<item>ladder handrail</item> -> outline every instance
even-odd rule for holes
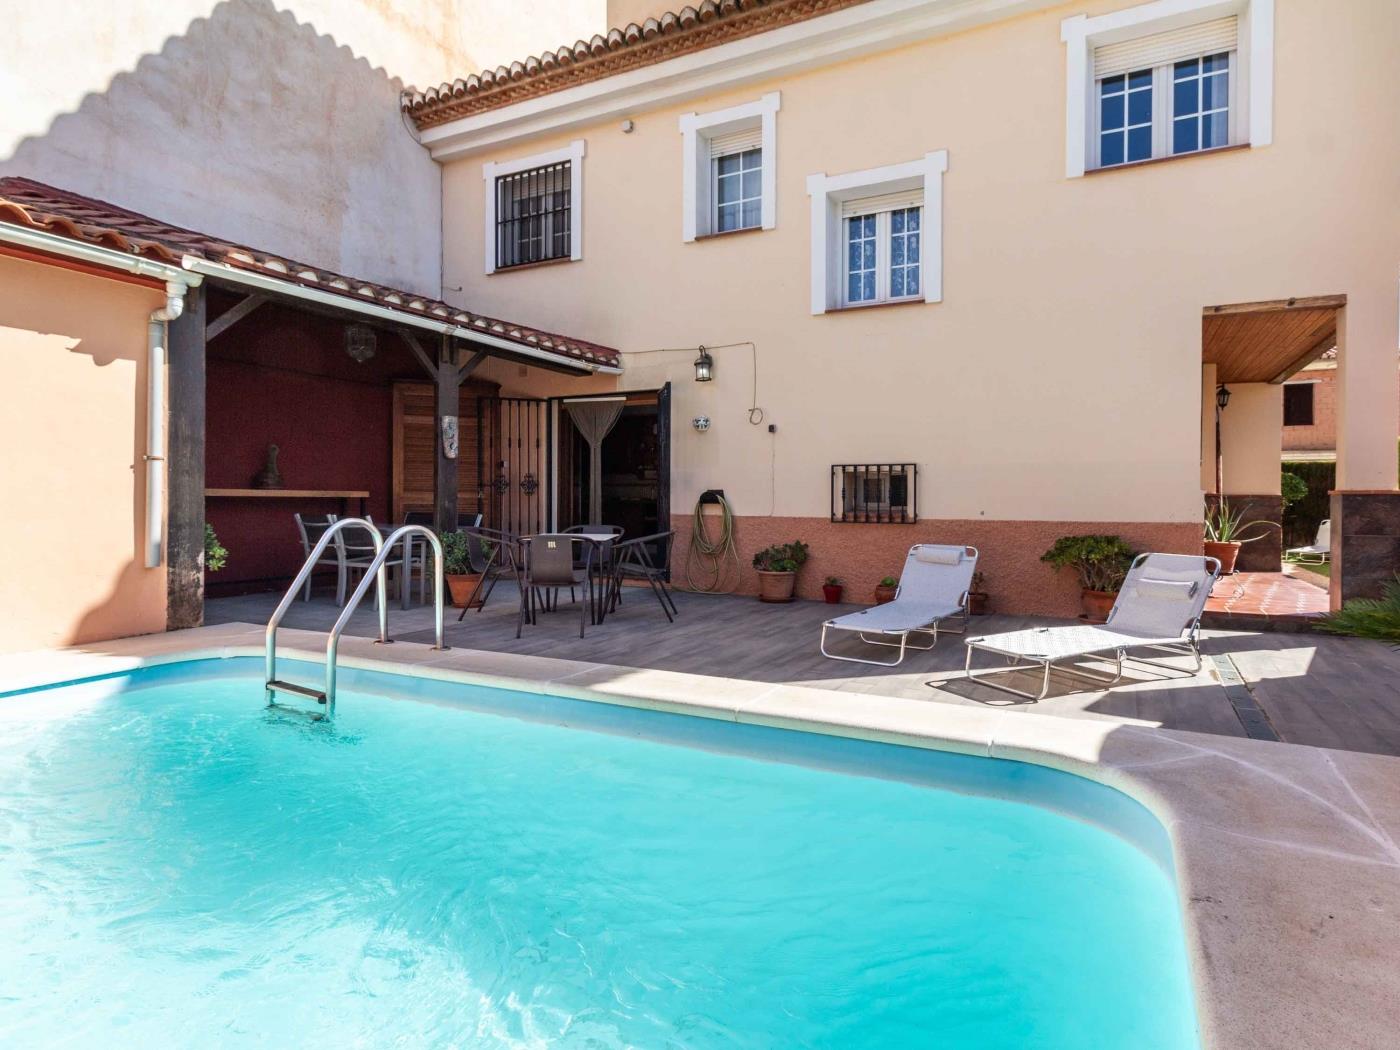
[[[325,679],[326,717],[333,717],[336,686],[336,661],[340,636],[367,590],[372,572],[376,573],[380,582],[381,642],[387,642],[387,617],[383,586],[384,564],[396,545],[410,535],[419,534],[427,538],[434,552],[435,650],[447,650],[443,640],[445,604],[444,596],[445,578],[443,545],[438,537],[428,526],[410,524],[399,527],[383,540],[382,546],[334,625],[327,640]],[[405,556],[405,577],[402,585],[408,586],[408,560]]]
[[[368,520],[359,518],[344,518],[331,523],[322,534],[274,612],[268,623],[265,638],[265,679],[268,686],[268,702],[273,703],[271,685],[276,679],[276,633],[283,618],[335,535],[347,526],[361,526],[370,534],[376,553],[374,566],[365,573],[361,586],[356,592],[356,603],[374,569],[378,584],[380,641],[386,643],[388,622],[386,574],[381,556],[387,546],[376,527]]]

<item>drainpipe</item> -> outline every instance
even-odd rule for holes
[[[148,385],[145,465],[146,469],[145,508],[145,564],[149,569],[158,567],[164,562],[166,418],[165,397],[168,323],[182,316],[187,288],[184,283],[172,280],[166,283],[166,305],[151,312],[148,324]]]

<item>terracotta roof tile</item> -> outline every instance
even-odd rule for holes
[[[697,6],[689,6],[619,28],[564,47],[419,92],[406,92],[401,104],[420,128],[433,127],[459,118],[558,91],[851,7],[870,0],[706,0]]]
[[[491,332],[502,338],[594,364],[617,367],[620,354],[613,348],[492,318],[406,291],[352,278],[165,223],[118,206],[24,178],[0,177],[0,222],[54,233],[71,239],[175,265],[187,255],[393,309]]]

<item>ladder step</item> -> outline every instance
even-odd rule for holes
[[[326,695],[324,691],[279,680],[274,680],[266,683],[266,688],[275,691],[294,693],[314,700],[319,704],[326,704]]]

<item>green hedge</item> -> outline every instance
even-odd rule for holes
[[[1285,462],[1282,469],[1301,478],[1309,489],[1305,498],[1285,508],[1283,518],[1283,536],[1285,548],[1312,544],[1321,521],[1330,517],[1330,491],[1335,488],[1336,464],[1331,462]],[[1400,464],[1400,440],[1397,444],[1397,463]]]

